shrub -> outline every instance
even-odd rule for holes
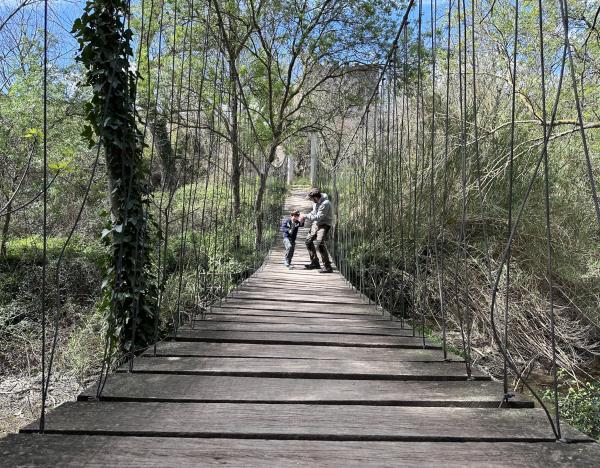
[[[73,304],[67,303],[65,306],[73,316],[78,316],[78,323],[64,345],[64,350],[63,361],[64,368],[68,369],[76,376],[79,383],[84,384],[87,378],[99,369],[103,355],[104,337],[103,330],[104,326],[102,313],[97,310],[91,314],[87,311],[83,311],[77,312]]]
[[[559,387],[559,396],[558,401],[561,416],[570,424],[581,431],[600,441],[600,380],[597,379],[581,383],[572,380],[561,383]],[[546,390],[543,397],[548,400],[553,400],[553,394],[552,390]]]
[[[42,259],[43,241],[42,237],[38,235],[12,239],[8,242],[6,262],[11,263],[16,261],[21,262],[25,262],[40,263]],[[73,237],[65,250],[64,258],[83,258],[97,265],[106,255],[106,250],[99,242],[86,240],[85,238]],[[47,252],[48,260],[51,261],[58,258],[62,249],[66,239],[62,237],[47,237]]]

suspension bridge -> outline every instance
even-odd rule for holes
[[[46,414],[45,434],[40,436],[37,422],[0,442],[2,466],[257,466],[594,466],[600,456],[600,448],[593,440],[568,426],[563,426],[563,442],[557,442],[542,410],[520,394],[505,402],[502,385],[475,368],[467,377],[463,358],[451,353],[443,354],[440,344],[418,335],[413,328],[394,319],[354,289],[338,272],[326,276],[302,267],[309,257],[301,247],[293,260],[297,267],[291,270],[282,265],[283,251],[278,242],[261,268],[226,297],[215,303],[208,315],[201,316],[134,360],[110,375],[99,399],[94,385],[74,402],[64,404]],[[293,207],[308,208],[304,190],[295,189],[287,200],[286,211]],[[300,245],[308,229],[304,227],[298,238]]]
[[[2,256],[6,255],[10,229],[42,240],[34,265],[38,302],[30,302],[39,326],[40,418],[0,441],[0,465],[5,466],[506,466],[596,466],[600,457],[598,444],[561,420],[559,367],[577,373],[589,357],[597,354],[597,343],[581,342],[581,329],[598,330],[572,298],[553,283],[563,274],[569,286],[576,275],[594,279],[594,244],[588,239],[578,241],[591,249],[562,271],[554,265],[555,236],[568,237],[581,230],[593,238],[600,223],[592,133],[600,124],[585,121],[584,68],[599,9],[579,55],[574,52],[568,1],[534,7],[517,2],[407,1],[404,11],[391,12],[377,2],[289,2],[290,14],[269,9],[269,1],[216,2],[204,0],[90,2],[74,26],[83,77],[93,97],[81,104],[90,127],[81,130],[91,149],[66,150],[84,154],[91,171],[73,177],[79,207],[57,222],[66,203],[53,185],[71,177],[70,161],[55,162],[60,132],[52,131],[52,71],[48,56],[49,10],[45,0],[42,49],[43,130],[24,129],[27,152],[9,148],[16,167],[3,207]],[[89,296],[105,305],[103,352],[97,382],[71,401],[48,411],[65,325],[67,252],[80,229],[85,243],[96,242],[80,221],[103,195],[110,199],[110,225],[102,234],[109,246],[103,296],[96,291]],[[283,245],[276,231],[282,212],[310,210],[306,187],[289,184],[308,164],[296,168],[291,152],[304,153],[298,137],[310,136],[311,183],[330,193],[336,213],[331,245],[336,267],[331,275],[302,268],[310,260],[302,244],[310,226],[300,229],[293,270],[283,266]],[[475,332],[496,360],[498,382],[476,364]],[[578,211],[571,226],[559,226],[552,203],[558,199]],[[106,163],[106,194],[96,195],[100,155]],[[572,200],[558,178],[563,171],[578,184]],[[536,369],[548,380],[546,397],[530,377]],[[574,285],[597,298],[592,281]],[[534,92],[518,87],[537,73]],[[554,36],[545,38],[544,21],[554,22]],[[519,255],[525,244],[532,244],[535,258]],[[51,256],[47,245],[50,237],[62,246]],[[573,337],[556,331],[568,321]],[[26,2],[0,23],[4,29]],[[580,247],[561,250],[562,261]],[[511,378],[527,392],[512,392]],[[377,36],[386,30],[386,50]]]

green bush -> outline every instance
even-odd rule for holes
[[[77,324],[63,346],[62,365],[76,376],[79,382],[83,384],[90,375],[100,368],[101,362],[103,356],[104,338],[103,330],[105,325],[102,313],[97,309],[91,314],[87,311],[77,311],[75,305],[69,302],[63,307],[74,317],[78,317]]]
[[[581,431],[600,441],[600,380],[597,379],[581,383],[577,383],[574,381],[566,381],[560,384],[559,389],[559,396],[558,400],[561,417],[570,424]],[[550,389],[544,392],[544,399],[551,401],[553,400],[553,393]]]
[[[43,251],[43,238],[38,235],[12,239],[7,243],[7,255],[4,261],[11,263],[16,261],[23,262],[41,263]],[[64,258],[74,258],[81,257],[97,265],[106,255],[106,249],[98,242],[78,237],[73,237],[65,250]],[[66,238],[62,237],[47,237],[47,256],[50,261],[58,258],[64,245]]]

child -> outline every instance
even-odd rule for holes
[[[300,210],[293,210],[288,218],[283,221],[280,228],[283,235],[283,241],[285,248],[285,252],[284,265],[287,267],[291,267],[291,263],[295,248],[295,243],[298,231],[298,228],[304,225],[304,221],[300,219]]]

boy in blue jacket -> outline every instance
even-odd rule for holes
[[[283,241],[285,248],[285,252],[284,265],[290,268],[295,248],[295,243],[299,227],[304,226],[304,221],[300,219],[300,210],[295,210],[291,212],[289,217],[282,222],[280,229],[283,234]]]

